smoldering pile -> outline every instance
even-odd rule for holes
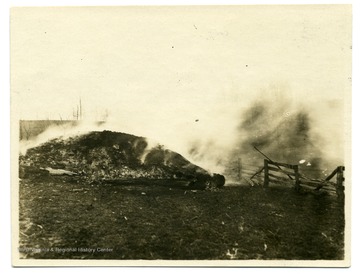
[[[67,175],[80,177],[84,182],[108,181],[142,179],[154,179],[181,180],[198,187],[219,187],[224,185],[225,179],[222,175],[216,174],[210,174],[204,169],[191,163],[181,155],[177,153],[158,145],[151,147],[145,138],[119,132],[105,131],[100,132],[96,131],[86,134],[74,137],[53,139],[41,145],[27,150],[26,154],[20,156],[19,161],[20,169],[19,178],[27,178],[33,174]]]

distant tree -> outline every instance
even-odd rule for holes
[[[28,124],[24,121],[20,121],[20,140],[27,139],[25,140],[29,140],[32,134],[31,128],[29,124]]]

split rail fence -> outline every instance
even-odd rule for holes
[[[260,185],[261,183],[266,189],[270,184],[293,185],[296,190],[305,189],[316,191],[323,190],[332,194],[337,195],[339,199],[344,199],[344,176],[345,166],[337,166],[325,179],[316,179],[310,178],[301,173],[298,165],[294,165],[285,163],[275,162],[268,159],[264,159],[264,165],[256,170],[255,171],[256,166],[252,165],[241,165],[241,177],[246,180],[252,185],[256,184]]]

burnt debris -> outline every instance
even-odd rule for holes
[[[184,184],[198,188],[207,188],[220,187],[225,184],[225,177],[219,174],[210,174],[204,169],[192,163],[179,154],[160,145],[151,148],[146,138],[118,132],[106,131],[98,132],[94,131],[87,134],[65,139],[61,138],[56,138],[36,147],[27,150],[26,155],[20,155],[19,162],[20,169],[19,174],[19,178],[26,178],[40,176],[75,176],[82,180],[90,183],[94,182],[141,179],[145,179],[168,180],[169,184],[173,181],[183,181]]]

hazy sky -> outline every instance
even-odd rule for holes
[[[284,96],[297,104],[303,104],[310,108],[320,125],[338,141],[343,142],[344,136],[333,129],[344,126],[344,103],[350,95],[351,83],[351,6],[267,6],[152,8],[16,8],[11,11],[11,82],[12,98],[21,119],[71,119],[81,97],[85,120],[101,119],[107,110],[109,115],[108,119],[118,130],[155,138],[161,141],[171,143],[174,138],[180,139],[185,137],[211,139],[216,143],[231,142],[241,111],[254,100],[263,97],[272,98],[274,104]],[[289,104],[289,114],[294,106]]]

